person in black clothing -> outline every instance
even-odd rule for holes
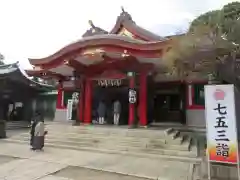
[[[31,122],[30,137],[30,144],[31,148],[33,145],[33,141],[35,132],[35,128],[38,122],[40,121],[41,117],[40,112],[36,111],[33,117]]]

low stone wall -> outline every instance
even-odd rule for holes
[[[67,109],[56,109],[55,114],[54,121],[65,122],[67,122]]]
[[[187,110],[186,111],[186,124],[189,126],[204,128],[206,127],[205,112],[205,110],[201,109],[189,109]]]

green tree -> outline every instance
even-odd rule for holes
[[[223,62],[229,54],[235,52],[239,53],[240,33],[240,21],[239,17],[240,7],[240,2],[236,2],[225,5],[221,10],[211,11],[201,15],[192,22],[188,33],[173,41],[171,50],[164,57],[166,64],[171,70],[184,78],[194,71],[200,71],[203,73],[212,73],[216,72],[216,68],[218,64]]]
[[[223,12],[224,18],[231,19],[235,20],[239,18],[240,14],[240,2],[233,2],[231,3],[230,3],[224,6],[221,11]]]
[[[194,32],[194,30],[200,26],[208,26],[212,28],[217,28],[215,27],[219,26],[222,21],[222,11],[220,10],[214,10],[216,11],[211,11],[203,14],[198,17],[194,20],[192,22],[189,29],[190,32]]]
[[[205,25],[206,27],[206,25],[212,28],[216,28],[221,29],[222,32],[225,33],[231,32],[231,28],[235,21],[240,18],[240,2],[233,2],[226,5],[221,9],[219,10],[210,11],[203,14],[198,17],[191,23],[190,27],[190,31],[193,32],[195,28],[197,28],[200,24],[201,26]]]

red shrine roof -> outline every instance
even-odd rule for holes
[[[118,47],[121,49],[129,49],[130,52],[135,50],[136,51],[141,51],[145,52],[158,51],[159,55],[161,50],[165,48],[168,42],[169,41],[157,41],[147,42],[129,38],[129,37],[125,36],[121,36],[113,34],[105,34],[103,35],[96,35],[83,38],[80,40],[74,43],[68,45],[58,51],[52,55],[49,56],[44,58],[38,59],[29,59],[30,63],[35,66],[40,65],[46,64],[57,59],[65,57],[69,55],[68,53],[72,51],[72,55],[76,53],[79,55],[82,53],[83,56],[85,51],[86,50],[90,48],[98,49],[96,48],[108,47],[112,46],[113,47]]]
[[[72,76],[75,71],[86,74],[90,72],[97,74],[101,74],[106,70],[113,70],[111,69],[120,70],[134,69],[137,71],[143,70],[143,67],[148,70],[152,68],[154,64],[162,64],[160,59],[165,52],[169,49],[171,38],[163,38],[148,31],[136,25],[129,13],[125,12],[122,7],[122,12],[118,18],[114,28],[109,32],[97,27],[90,21],[91,28],[84,33],[81,40],[70,44],[61,49],[55,53],[47,57],[39,59],[28,59],[35,69],[27,71],[29,75],[48,76],[56,78],[60,78]]]
[[[153,33],[137,25],[133,20],[130,14],[127,12],[122,8],[122,12],[121,13],[118,17],[115,25],[110,32],[107,32],[107,31],[93,25],[92,21],[89,21],[90,24],[92,28],[86,31],[83,35],[83,37],[91,36],[93,35],[108,34],[112,34],[129,35],[133,37],[135,39],[137,39],[145,41],[162,41],[167,39]]]

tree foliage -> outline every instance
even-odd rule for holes
[[[208,26],[212,28],[214,28],[219,25],[220,21],[221,23],[222,15],[220,10],[214,10],[216,11],[211,11],[201,15],[194,20],[193,21],[190,26],[190,32],[195,32],[193,31],[201,25],[202,26]]]
[[[211,11],[201,15],[192,22],[190,27],[189,32],[172,42],[172,47],[170,51],[165,55],[164,59],[167,65],[173,72],[177,72],[180,76],[185,76],[194,71],[200,71],[204,73],[211,73],[215,72],[218,63],[222,63],[225,59],[225,57],[235,51],[239,51],[240,52],[238,47],[240,42],[240,20],[239,16],[240,12],[240,2],[234,2],[226,5],[220,10]]]
[[[195,31],[193,30],[199,26],[206,26],[206,25],[212,28],[216,28],[221,29],[223,33],[226,33],[231,32],[231,27],[240,16],[240,2],[233,2],[226,5],[221,9],[219,10],[210,11],[201,15],[194,20],[191,24],[190,29],[191,33]]]
[[[235,19],[235,20],[239,18],[240,12],[240,2],[233,2],[231,3],[230,3],[226,5],[222,8],[222,13],[223,11],[224,18],[229,19]]]

